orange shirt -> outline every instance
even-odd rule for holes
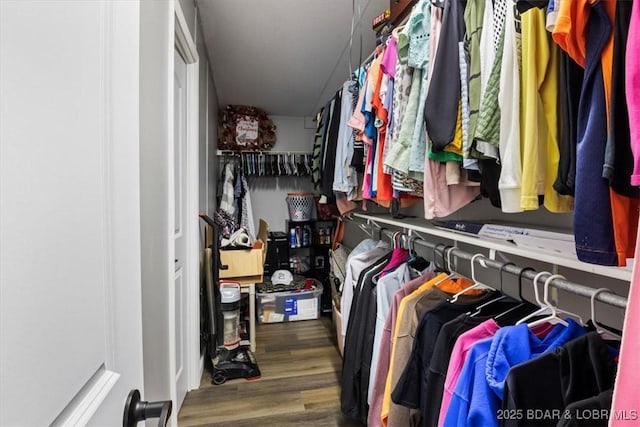
[[[590,8],[590,0],[563,0],[560,3],[556,25],[552,33],[553,40],[564,50],[565,50],[574,61],[584,68],[586,55],[586,40],[583,35],[588,21]]]

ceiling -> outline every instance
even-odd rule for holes
[[[196,0],[201,20],[219,104],[222,108],[229,104],[249,105],[265,109],[269,115],[292,116],[314,116],[350,75],[349,55],[352,67],[357,67],[374,49],[375,35],[371,27],[372,20],[389,6],[389,0]],[[355,12],[353,42],[350,47],[353,8]]]

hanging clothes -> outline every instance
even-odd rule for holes
[[[628,195],[623,192],[616,192],[614,186],[609,187],[616,248],[618,256],[618,266],[626,266],[626,260],[634,256],[636,230],[640,207],[640,200],[637,193]],[[610,31],[608,42],[603,50],[601,58],[603,73],[608,129],[612,129],[614,117],[610,115],[612,110],[613,84],[612,78],[614,71],[614,31]],[[612,27],[616,24],[621,25],[620,20],[616,20],[617,1],[607,1],[603,4],[609,23]],[[607,166],[606,161],[606,147],[611,144],[607,142],[605,149],[605,158],[603,162],[603,168]],[[622,139],[618,138],[616,143],[622,143]]]
[[[424,218],[429,219],[447,216],[465,206],[477,198],[480,194],[480,189],[476,186],[469,186],[464,182],[453,185],[447,185],[446,178],[446,165],[428,158],[425,161],[424,204]]]
[[[481,34],[478,46],[479,50],[470,51],[470,55],[474,55],[479,57],[480,67],[479,71],[480,89],[480,99],[484,99],[491,89],[490,83],[491,83],[492,68],[496,61],[497,52],[500,42],[501,25],[504,18],[499,10],[494,11],[494,6],[492,1],[485,0],[482,15],[475,17],[471,15],[467,19],[465,15],[465,22],[469,19],[469,24],[467,24],[467,31],[469,32],[476,28]],[[480,160],[499,159],[499,153],[496,145],[491,142],[478,137],[477,128],[475,128],[472,142],[473,154],[477,156]],[[469,3],[466,8],[469,9]],[[481,22],[477,21],[481,18]]]
[[[493,337],[476,343],[468,356],[457,383],[444,420],[444,426],[478,426],[487,427],[500,425],[497,415],[504,395],[505,381],[511,367],[556,348],[573,339],[585,334],[585,329],[569,318],[568,326],[556,325],[542,338],[534,334],[526,324],[505,327],[498,330]]]
[[[419,119],[423,117],[425,104],[429,86],[429,47],[429,35],[431,14],[430,7],[430,2],[426,0],[420,0],[414,7],[410,18],[407,24],[409,28],[409,50],[408,65],[416,70],[421,70],[421,78],[419,87],[418,108],[416,115],[417,119],[414,126],[411,141],[411,145],[409,161],[409,174],[413,179],[423,180],[424,165],[423,160],[426,154],[426,135],[423,120]]]
[[[230,215],[230,216],[234,217],[236,212],[236,208],[234,204],[235,197],[234,196],[235,191],[234,184],[235,175],[234,172],[234,165],[230,162],[225,165],[224,171],[224,175],[222,187],[222,194],[220,202],[219,209],[224,211]]]
[[[631,184],[630,179],[633,169],[633,157],[630,142],[630,128],[628,110],[625,98],[625,55],[632,7],[633,2],[616,2],[614,29],[613,63],[610,110],[610,122],[609,131],[605,153],[605,163],[603,169],[603,177],[610,180],[612,188],[619,194],[637,198],[639,189]]]
[[[341,299],[342,329],[342,337],[346,336],[354,294],[354,289],[357,284],[358,278],[363,269],[369,266],[375,261],[386,254],[391,250],[386,242],[378,241],[374,249],[367,251],[349,258],[345,271],[345,281],[343,285]]]
[[[512,367],[509,371],[505,384],[502,409],[516,413],[521,412],[524,416],[501,420],[501,426],[518,427],[529,426],[533,427],[556,426],[566,408],[570,404],[597,396],[612,389],[616,371],[616,364],[612,350],[595,331],[566,343],[553,352],[547,352],[541,356]],[[579,418],[586,413],[574,412],[565,418]],[[553,416],[539,417],[542,408]],[[598,408],[601,412],[610,409],[610,401],[607,406]],[[589,422],[602,423],[595,417],[590,417]],[[544,372],[544,383],[539,382],[540,374]]]
[[[333,200],[333,187],[336,165],[336,155],[338,143],[338,136],[340,128],[342,103],[342,90],[339,90],[335,95],[331,103],[332,107],[327,130],[325,137],[324,148],[322,154],[321,169],[322,187],[321,194],[329,200]]]
[[[603,165],[607,131],[605,95],[602,70],[600,58],[607,41],[611,25],[602,4],[598,2],[587,9],[587,0],[584,1],[562,2],[553,36],[554,40],[574,58],[578,64],[585,66],[585,72],[578,118],[578,132],[579,138],[577,151],[576,188],[574,218],[574,231],[578,258],[583,261],[603,265],[618,265],[618,258],[615,241],[608,182],[602,178],[601,168],[593,165]],[[588,23],[585,15],[589,9]]]
[[[400,289],[395,292],[386,317],[384,322],[380,344],[378,362],[375,372],[367,421],[369,427],[377,427],[382,426],[382,421],[381,416],[383,401],[383,397],[385,386],[390,364],[393,336],[395,329],[398,310],[400,303],[405,296],[409,295],[417,289],[427,284],[435,277],[433,271],[428,271],[416,278],[401,285]]]
[[[445,417],[449,410],[450,403],[464,365],[464,363],[472,349],[474,344],[494,336],[500,327],[493,318],[488,320],[460,335],[453,348],[450,359],[445,380],[444,390],[439,415],[438,426],[443,427]]]
[[[466,331],[489,319],[487,316],[473,317],[463,307],[446,302],[437,306],[423,315],[416,331],[416,337],[410,358],[398,383],[392,394],[393,401],[404,406],[420,410],[420,426],[437,426],[446,372],[450,357],[456,338]],[[517,302],[509,300],[501,301],[494,299],[483,313],[490,313],[499,314],[514,306]],[[499,297],[497,291],[495,297]],[[490,295],[488,299],[494,297]]]
[[[464,333],[487,321],[492,320],[497,315],[505,312],[513,307],[517,302],[506,299],[502,300],[498,298],[482,309],[482,315],[478,316],[474,313],[465,313],[444,324],[436,334],[430,337],[430,341],[434,341],[433,345],[424,338],[420,344],[416,339],[414,345],[413,358],[422,358],[421,354],[432,352],[431,361],[426,370],[418,371],[416,376],[421,378],[420,387],[412,391],[416,393],[415,402],[406,402],[411,403],[419,402],[422,426],[437,426],[444,390],[446,376],[453,349],[458,338]],[[408,373],[406,367],[403,376]]]
[[[373,291],[373,277],[380,273],[391,257],[391,253],[387,253],[383,257],[376,260],[373,265],[365,269],[361,273],[356,286],[352,303],[345,340],[341,387],[341,407],[342,413],[350,418],[366,420],[366,412],[369,373],[363,370],[364,365],[370,366],[370,358],[368,363],[364,361],[367,357],[368,339],[371,338],[371,347],[373,334],[368,335],[367,330],[371,328],[373,317],[373,327],[375,327],[375,311],[370,309]]]
[[[387,47],[381,55],[379,74],[372,101],[375,117],[374,121],[377,132],[374,166],[375,167],[376,201],[380,204],[388,207],[393,197],[393,190],[391,182],[391,176],[384,171],[384,160],[387,147],[386,148],[387,131],[389,120],[388,110],[385,105],[387,102],[389,80],[389,76],[383,70],[382,64],[387,52]]]
[[[398,311],[398,319],[395,330],[389,369],[384,392],[381,416],[383,425],[413,425],[417,420],[417,413],[391,401],[391,394],[397,384],[411,353],[415,333],[419,320],[425,312],[450,298],[454,294],[459,292],[471,286],[474,283],[464,278],[457,279],[446,276],[436,283],[437,278],[427,284],[424,288],[420,288],[401,301]],[[464,306],[468,309],[474,308],[486,300],[487,296],[483,291],[470,291],[470,295],[461,295],[456,302]]]
[[[316,130],[314,136],[314,141],[312,153],[312,180],[316,193],[321,193],[321,169],[322,149],[324,130],[325,113],[327,113],[326,107],[322,107],[316,116]]]
[[[521,209],[526,210],[538,209],[539,205],[539,196],[544,196],[544,205],[550,212],[570,212],[573,208],[573,198],[559,195],[551,186],[556,179],[559,155],[557,139],[558,125],[557,97],[559,64],[557,46],[550,41],[544,25],[545,19],[545,11],[536,7],[528,10],[521,15],[522,23],[522,102],[523,110],[521,120],[523,128],[521,134],[522,157],[528,160],[522,163],[522,180]]]
[[[635,186],[640,186],[640,58],[638,58],[637,53],[640,49],[640,7],[637,2],[633,2],[632,14],[629,26],[628,40],[626,46],[626,99],[628,108],[631,143],[634,161],[633,173],[631,176],[631,184]]]
[[[354,152],[354,135],[350,128],[346,127],[346,123],[353,114],[352,97],[350,95],[354,85],[352,81],[349,80],[343,83],[342,91],[340,120],[336,145],[334,177],[332,187],[333,191],[345,193],[347,198],[352,200],[355,197],[354,193],[358,185],[356,172],[351,164]]]
[[[634,262],[628,298],[628,304],[625,315],[619,360],[618,373],[616,377],[611,409],[613,413],[632,414],[640,408],[640,394],[636,392],[637,386],[640,382],[640,359],[638,355],[640,351],[640,307],[640,242],[640,236],[636,238],[636,256]],[[622,419],[614,419],[610,421],[609,427],[624,427],[629,426],[629,421]],[[633,5],[636,22],[640,23],[640,9],[637,2]]]
[[[636,236],[636,252],[629,294],[629,304],[626,310],[618,371],[613,395],[612,412],[632,414],[640,408],[640,396],[634,390],[640,379],[640,368],[637,355],[640,351],[640,340],[638,340],[638,331],[640,327],[640,259],[640,236]],[[630,120],[631,140],[631,145],[634,157],[634,171],[630,181],[632,185],[640,185],[639,165],[640,143],[640,86],[640,62],[637,56],[640,45],[640,2],[633,2],[627,45],[626,64],[626,95]],[[610,421],[610,427],[621,427],[629,424],[628,420],[620,419],[614,419]]]
[[[411,270],[406,263],[401,265],[393,272],[379,279],[376,295],[376,315],[373,350],[370,373],[369,386],[367,397],[368,404],[371,405],[373,400],[374,392],[375,377],[380,357],[381,344],[383,337],[383,332],[385,321],[390,312],[394,294],[401,288],[404,283],[409,282],[414,278]]]
[[[578,131],[578,126],[577,122],[584,71],[565,51],[561,51],[560,76],[560,91],[559,95],[561,111],[561,120],[562,124],[560,138],[560,157],[558,167],[558,175],[553,185],[558,194],[575,196]]]
[[[444,390],[445,381],[450,359],[456,342],[463,333],[476,327],[480,324],[491,319],[483,318],[474,318],[466,313],[444,324],[437,335],[433,348],[432,359],[426,372],[422,369],[416,373],[421,380],[419,389],[414,387],[421,414],[421,426],[437,426]],[[427,344],[416,340],[414,345],[416,352],[412,350],[412,358],[418,358]],[[412,404],[416,403],[409,400],[405,403]],[[408,369],[405,369],[404,377]]]
[[[433,143],[434,151],[442,151],[454,138],[458,117],[460,94],[460,78],[458,60],[458,43],[463,40],[464,32],[463,14],[466,1],[445,0],[442,21],[442,27],[432,76],[424,112],[424,118],[427,129],[427,134]]]

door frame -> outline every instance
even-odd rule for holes
[[[198,207],[199,193],[199,143],[198,139],[199,111],[199,59],[196,46],[187,24],[184,14],[179,1],[174,0],[175,17],[174,46],[183,57],[187,66],[186,75],[187,118],[186,141],[186,170],[187,190],[185,196],[188,214],[185,220],[186,256],[184,267],[185,282],[188,292],[188,297],[185,316],[181,321],[186,322],[187,338],[186,360],[187,366],[187,380],[188,390],[199,388],[202,371],[200,360],[200,350],[199,261]],[[174,349],[176,344],[175,329],[175,312],[170,318],[170,348]],[[173,373],[175,372],[176,362],[173,352],[170,359]],[[170,293],[170,306],[173,311],[175,305],[174,294]],[[174,164],[172,149],[170,163]],[[171,197],[173,200],[174,192],[172,187]],[[173,101],[169,104],[173,109]],[[169,206],[173,206],[172,199]],[[174,135],[172,130],[169,135]],[[170,215],[174,215],[170,209]]]

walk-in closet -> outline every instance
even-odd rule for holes
[[[240,3],[224,6],[209,0],[196,0],[194,7],[210,64],[206,72],[216,90],[216,139],[207,143],[207,185],[215,187],[216,205],[208,202],[205,213],[216,226],[204,235],[221,233],[223,255],[240,232],[256,239],[259,218],[268,223],[267,252],[261,275],[243,278],[251,284],[253,338],[249,342],[261,374],[216,382],[217,359],[206,357],[201,385],[188,393],[177,421],[182,425],[465,426],[630,426],[640,424],[640,402],[636,394],[638,330],[635,269],[640,195],[638,184],[637,78],[640,74],[634,55],[640,31],[640,7],[633,1],[416,0],[386,2],[382,0],[297,4],[243,2],[248,9],[261,11],[260,17],[247,18]],[[267,122],[250,128],[248,111],[236,111],[237,105],[252,105]],[[219,280],[243,280],[242,275],[219,270]],[[312,285],[322,290],[306,299]]]
[[[640,194],[635,181],[635,61],[632,54],[640,25],[633,1],[416,1],[404,2],[353,1],[345,8],[346,42],[327,57],[334,69],[312,75],[323,86],[312,99],[288,99],[301,116],[275,118],[275,143],[265,149],[225,146],[215,153],[223,207],[245,203],[225,180],[242,176],[242,192],[251,199],[250,218],[235,216],[246,229],[256,229],[257,218],[266,218],[273,233],[268,243],[288,251],[290,263],[273,257],[264,265],[263,282],[269,282],[273,266],[318,279],[325,293],[317,319],[296,321],[296,316],[268,317],[259,290],[255,353],[262,372],[261,379],[209,386],[206,369],[201,388],[188,396],[179,419],[187,425],[237,423],[279,425],[460,426],[635,425],[640,403],[633,395],[634,357],[633,275]],[[308,226],[297,217],[290,199],[302,194],[314,195],[312,221],[331,207],[331,233],[328,277],[319,277],[297,257]],[[212,73],[219,101],[251,100],[264,107],[265,87],[253,99],[241,78],[216,69],[216,63],[234,57],[223,69],[229,71],[240,52],[217,41],[209,49]],[[310,56],[329,47],[333,33],[305,28],[306,10],[298,23],[256,28],[308,38]],[[218,7],[204,0],[196,1],[207,42],[217,33],[206,22],[233,21],[234,7]],[[207,412],[205,402],[214,402],[230,389],[247,401]],[[290,371],[285,388],[270,374],[276,355],[286,358]],[[271,45],[250,44],[281,63],[287,40]],[[325,353],[326,372],[321,383],[314,386],[319,360],[305,373],[304,365]],[[262,408],[262,385],[288,396]],[[292,85],[310,57],[302,56],[287,64]],[[277,82],[284,77],[262,65],[260,76]],[[273,23],[286,7],[294,17],[297,6],[274,6]],[[317,343],[301,341],[305,331],[318,330]],[[300,353],[299,346],[317,345],[316,354]],[[283,134],[294,126],[301,128],[295,140]],[[332,15],[318,10],[318,23]],[[269,104],[287,110],[281,98]],[[276,341],[278,333],[290,338]]]

